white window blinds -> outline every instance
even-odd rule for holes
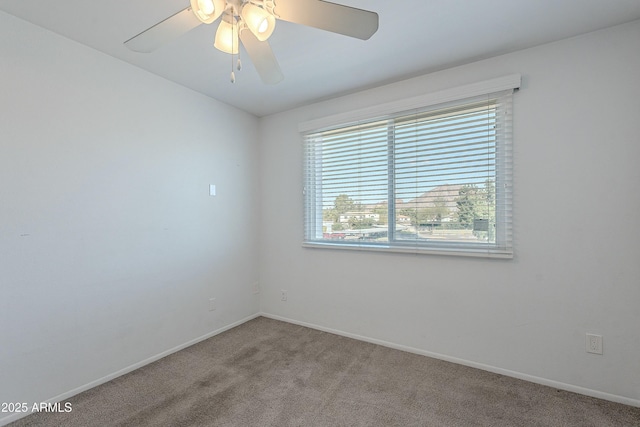
[[[318,246],[507,257],[512,256],[511,185],[511,143],[512,89],[440,105],[404,111],[369,120],[308,132],[303,135],[305,162],[305,245]]]

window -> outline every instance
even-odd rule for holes
[[[505,257],[512,257],[511,228],[511,89],[461,100],[405,110],[344,124],[309,130],[303,133],[305,170],[304,183],[305,196],[304,245],[309,246]]]

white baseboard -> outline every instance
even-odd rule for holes
[[[298,325],[370,343],[442,360],[487,371],[559,389],[584,395],[640,408],[640,400],[612,394],[531,375],[479,363],[467,360],[432,352],[364,336],[296,320],[263,312],[259,314],[264,317]]]
[[[261,316],[260,312],[247,317],[199,337],[165,351],[110,374],[81,386],[51,398],[45,401],[47,403],[55,403],[60,402],[82,392],[100,385],[154,362],[162,358],[212,337],[242,324],[246,322]],[[0,419],[0,426],[4,426],[19,419],[31,414],[27,412],[25,413],[16,413]]]

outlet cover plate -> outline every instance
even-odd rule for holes
[[[600,335],[586,333],[586,349],[587,353],[590,353],[602,355],[603,353],[603,337]]]

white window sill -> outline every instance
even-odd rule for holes
[[[439,255],[456,256],[497,259],[513,259],[513,251],[496,249],[484,247],[479,247],[475,248],[471,247],[451,246],[444,245],[436,247],[414,246],[409,245],[405,246],[395,246],[380,244],[364,244],[317,242],[303,242],[302,246],[308,248],[349,250],[383,252],[415,254],[422,255]]]

